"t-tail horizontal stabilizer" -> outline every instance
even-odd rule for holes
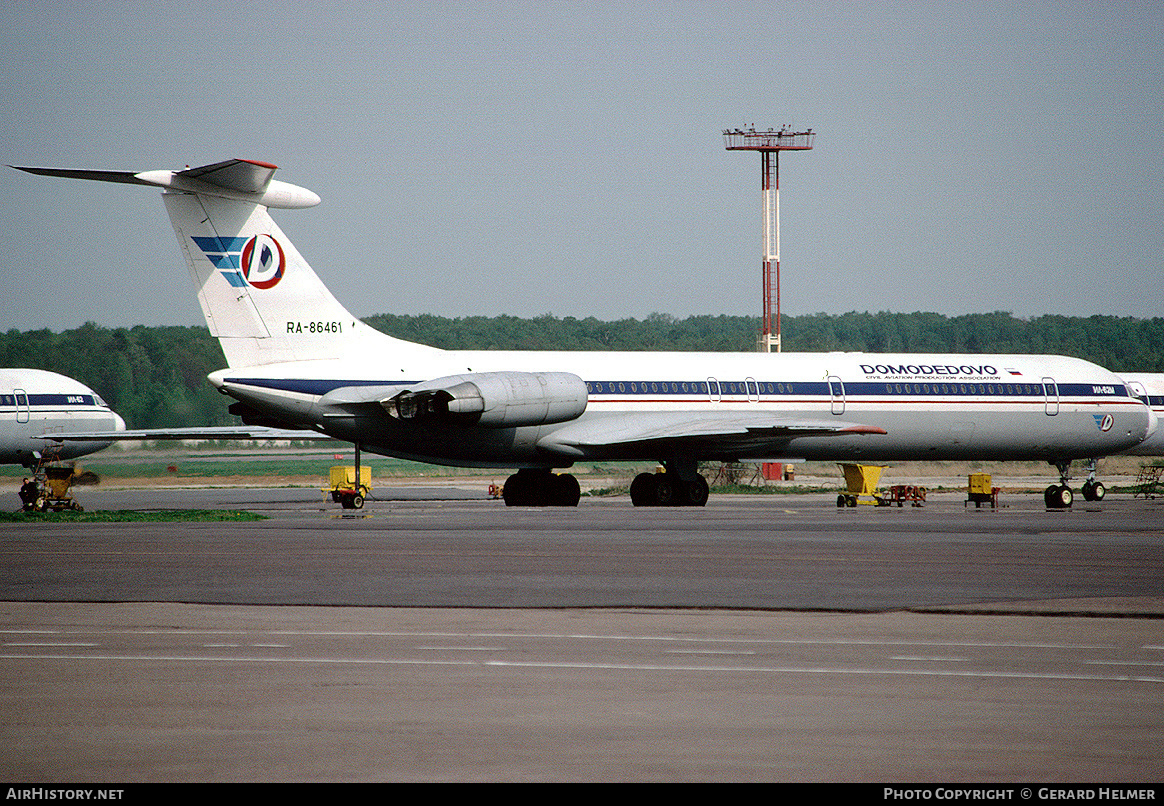
[[[172,190],[214,196],[252,203],[270,208],[297,209],[311,207],[320,203],[320,197],[308,189],[272,179],[277,166],[252,160],[233,159],[218,163],[176,171],[160,170],[137,172],[65,169],[60,168],[9,166],[19,170],[38,175],[127,184],[154,186]]]

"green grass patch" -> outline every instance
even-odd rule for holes
[[[21,511],[0,513],[0,523],[31,523],[35,522],[62,523],[163,522],[243,522],[267,520],[266,516],[244,511],[220,510],[97,510],[89,512],[68,511],[37,513],[25,513]]]

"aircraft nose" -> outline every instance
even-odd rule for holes
[[[114,419],[114,425],[113,430],[118,431],[126,431],[126,424],[124,420],[121,416],[116,413],[113,413]]]

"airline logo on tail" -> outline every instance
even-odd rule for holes
[[[248,285],[258,289],[270,289],[280,281],[287,266],[284,250],[277,240],[270,235],[260,234],[250,238],[236,237],[195,236],[191,238],[232,287],[242,288]]]

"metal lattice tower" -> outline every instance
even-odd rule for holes
[[[812,148],[815,135],[811,129],[796,133],[786,126],[778,130],[757,131],[753,128],[746,130],[723,130],[725,150],[759,151],[762,159],[763,222],[763,313],[759,349],[763,352],[771,352],[773,343],[778,353],[781,349],[779,235],[779,152],[784,151],[806,151]]]

